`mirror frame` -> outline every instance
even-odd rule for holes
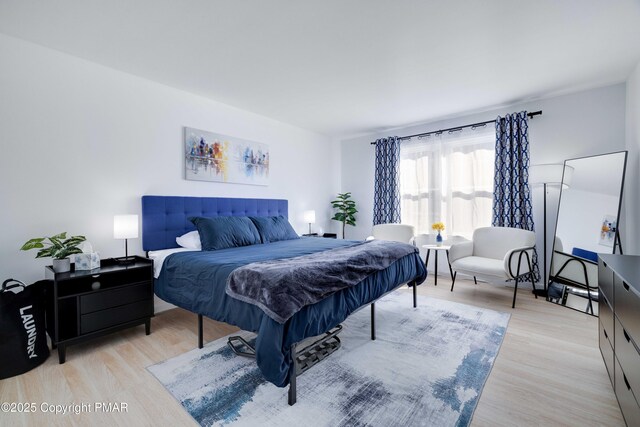
[[[614,238],[612,254],[616,254],[616,246],[619,246],[619,254],[623,253],[620,235],[620,221],[624,191],[628,158],[628,150],[617,151],[568,159],[564,160],[562,182],[560,186],[560,192],[558,200],[558,205],[554,231],[552,254],[549,266],[549,274],[547,282],[547,289],[554,280],[566,285],[579,287],[584,289],[586,287],[581,284],[570,285],[567,279],[553,275],[551,270],[553,265],[554,260],[559,218],[563,192],[565,191],[564,184],[565,174],[568,165],[567,163],[571,161],[624,153],[624,160],[619,193],[618,208],[616,218],[617,229]],[[589,291],[593,289],[597,291],[599,287],[599,282],[592,286],[587,283],[587,290],[588,308],[591,308],[591,313],[565,305],[562,306],[567,308],[597,317],[593,312],[592,303],[593,300]],[[598,265],[599,263],[580,258],[562,251],[557,252],[572,259],[565,262],[565,266],[572,260],[576,260],[582,263],[584,271],[585,277],[588,277],[585,263]],[[551,302],[548,296],[547,301]],[[597,301],[597,292],[595,301]]]

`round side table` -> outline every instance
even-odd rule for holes
[[[444,244],[439,246],[435,244],[429,244],[425,245],[422,245],[422,248],[427,250],[425,262],[425,266],[428,266],[429,257],[432,250],[435,251],[435,264],[434,285],[437,286],[438,274],[438,251],[445,251],[447,258],[447,262],[449,266],[449,269],[452,280],[453,280],[453,274],[451,266],[449,262],[449,250],[451,247],[451,245],[446,245]]]

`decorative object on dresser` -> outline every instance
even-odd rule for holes
[[[266,144],[197,129],[184,127],[184,136],[185,179],[189,180],[260,185],[268,185],[269,175],[269,146]]]
[[[47,329],[54,348],[58,348],[59,363],[64,363],[67,346],[76,344],[123,329],[143,324],[146,328],[146,334],[150,335],[150,320],[154,313],[153,290],[153,261],[135,255],[130,264],[122,265],[114,259],[102,260],[100,269],[88,272],[72,270],[66,273],[55,273],[51,267],[46,267],[46,275],[50,282],[47,291]]]
[[[115,215],[114,220],[113,229],[114,239],[124,239],[125,245],[125,258],[116,258],[118,262],[124,264],[134,262],[136,257],[128,257],[128,239],[138,238],[139,234],[138,215]]]
[[[35,258],[40,258],[49,257],[53,258],[53,271],[60,273],[68,272],[70,269],[70,260],[68,257],[73,254],[78,254],[83,252],[78,246],[87,239],[83,236],[72,236],[67,238],[67,233],[64,232],[50,237],[36,238],[31,239],[22,246],[20,250],[25,251],[35,249],[39,249]]]
[[[355,213],[357,213],[356,204],[351,198],[351,192],[341,193],[331,203],[333,208],[337,210],[337,211],[331,220],[336,220],[342,222],[342,238],[345,239],[345,226],[350,225],[355,226],[356,222]]]
[[[620,215],[627,158],[627,151],[612,153],[566,160],[559,201],[556,228],[549,274],[547,299],[552,302],[593,315],[598,315],[598,254],[622,253],[617,225]],[[603,218],[609,218],[606,226],[607,232],[603,230]]]
[[[600,291],[599,296],[599,344],[603,359],[627,426],[640,426],[640,256],[600,254],[598,264],[598,271]]]

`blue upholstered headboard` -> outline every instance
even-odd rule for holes
[[[194,225],[187,219],[196,216],[206,217],[227,216],[273,216],[282,215],[288,218],[288,201],[280,199],[257,199],[235,198],[162,196],[147,195],[142,197],[142,238],[143,250],[148,251],[165,249],[178,247],[175,238],[195,229]]]

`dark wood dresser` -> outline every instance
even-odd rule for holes
[[[623,415],[628,426],[640,426],[640,256],[611,255],[599,254],[599,346],[610,378]]]

